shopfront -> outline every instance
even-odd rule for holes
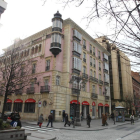
[[[101,118],[102,117],[103,109],[103,105],[104,104],[100,103],[98,105],[98,117]]]
[[[104,105],[105,109],[105,113],[109,113],[107,114],[111,113],[109,111],[109,105],[107,104]]]
[[[20,112],[22,112],[22,108],[23,100],[19,99],[16,99],[14,102],[14,104],[13,111]]]
[[[79,101],[77,105],[77,100],[72,100],[70,103],[70,117],[75,117],[76,116],[76,112],[77,106],[80,111],[80,103]]]
[[[96,106],[95,102],[92,102],[92,118],[95,118],[96,114],[95,115],[96,111]]]
[[[11,111],[12,105],[12,100],[11,99],[7,99],[5,110],[6,111]]]
[[[87,101],[83,101],[82,104],[82,108],[83,118],[86,118],[87,116],[88,113],[89,115],[89,105],[90,105]]]

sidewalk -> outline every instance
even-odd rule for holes
[[[115,126],[114,123],[114,122],[111,118],[110,120],[108,119],[107,121],[109,125],[107,126],[102,126],[102,119],[94,119],[96,120],[91,120],[91,124],[90,126],[92,127],[88,128],[86,121],[87,120],[83,120],[81,123],[81,126],[75,126],[75,128],[73,128],[73,125],[64,127],[64,122],[53,122],[53,128],[68,130],[84,131],[97,131],[106,129],[115,127],[127,124],[130,124],[130,121],[120,122],[115,122]],[[32,125],[37,125],[37,122],[33,121],[32,122],[30,121],[23,120],[21,121]],[[47,121],[46,121],[44,122],[43,122],[42,126],[45,127],[46,127],[47,123]]]

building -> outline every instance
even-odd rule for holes
[[[19,111],[22,119],[27,119],[36,120],[41,112],[44,114],[46,119],[50,112],[53,112],[56,121],[62,121],[62,113],[64,109],[70,116],[75,116],[75,106],[80,106],[80,112],[83,112],[83,117],[86,118],[87,112],[91,114],[92,118],[101,118],[102,112],[110,112],[111,108],[110,91],[108,57],[110,55],[107,50],[103,47],[87,33],[74,22],[70,19],[63,20],[61,15],[58,11],[54,16],[52,20],[52,26],[37,33],[23,40],[18,40],[17,51],[20,46],[19,55],[26,60],[31,60],[32,64],[32,73],[36,78],[33,80],[31,80],[31,85],[25,89],[21,93],[17,94],[8,95],[7,106],[9,106],[6,111],[12,111],[16,109],[13,107],[19,106],[17,111]],[[73,79],[79,76],[80,75],[82,79],[79,86]],[[4,96],[2,95],[0,99],[1,104],[0,109],[1,112],[3,105],[3,100]],[[1,66],[4,66],[3,60],[1,56]],[[79,94],[79,99],[77,103],[77,94]],[[11,48],[13,46],[9,46],[7,50]],[[0,81],[4,82],[2,78]]]
[[[7,4],[4,0],[0,0],[0,16],[1,18],[1,14],[6,10]]]
[[[136,111],[136,113],[139,113],[140,111],[140,77],[138,72],[135,72],[131,71],[132,79],[133,87],[134,99],[134,103]]]
[[[132,98],[133,96],[133,88],[132,83],[131,70],[130,61],[128,57],[118,48],[113,44],[109,43],[109,42],[105,36],[96,39],[100,44],[106,48],[111,55],[109,57],[109,64],[110,82],[110,90],[111,98],[112,110],[114,110],[115,106],[116,106],[120,105],[125,107],[126,106],[125,103],[126,98]]]

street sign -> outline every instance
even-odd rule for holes
[[[42,103],[40,100],[38,103],[38,107],[41,107]]]

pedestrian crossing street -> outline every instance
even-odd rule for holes
[[[39,126],[26,126],[22,127],[22,128],[29,131],[33,131],[46,132],[55,131],[59,131],[61,129],[51,128],[47,127],[43,127],[39,128]]]

